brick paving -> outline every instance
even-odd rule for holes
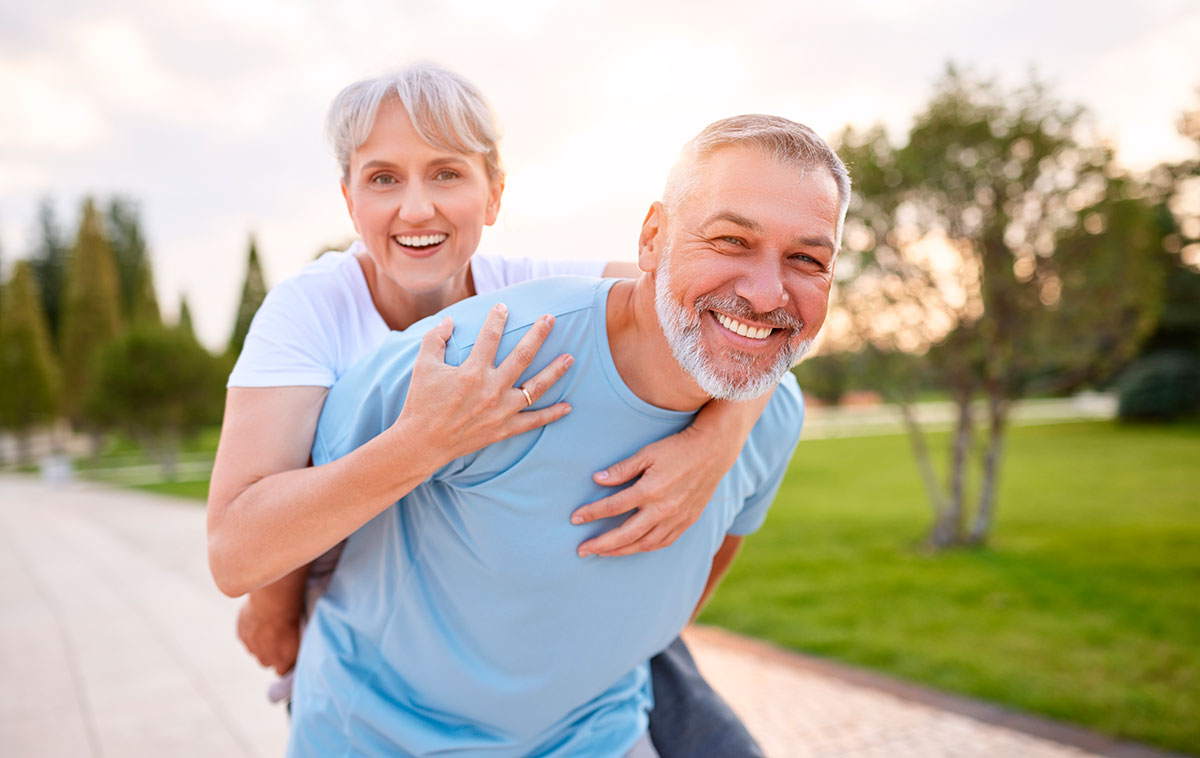
[[[9,758],[188,756],[282,756],[287,722],[281,708],[268,705],[264,693],[271,678],[243,652],[233,633],[237,603],[216,591],[206,568],[203,508],[191,502],[80,483],[50,487],[33,478],[0,475],[0,755]],[[702,670],[726,696],[771,757],[902,758],[974,757],[1077,758],[1093,755],[1152,755],[1140,749],[1089,752],[870,686],[803,664],[803,659],[717,630],[697,628],[687,634]]]

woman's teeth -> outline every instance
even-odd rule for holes
[[[435,235],[401,236],[395,237],[399,244],[409,247],[426,247],[439,244],[447,239],[447,234],[437,234]]]
[[[766,339],[774,329],[765,327],[751,327],[723,314],[713,311],[719,323],[727,329],[740,335],[759,340]]]

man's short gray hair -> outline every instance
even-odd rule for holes
[[[353,83],[341,91],[331,103],[326,119],[326,134],[342,171],[343,180],[348,179],[351,154],[369,138],[381,103],[393,97],[406,109],[416,131],[427,143],[439,149],[461,153],[483,154],[489,179],[496,180],[503,177],[498,148],[500,134],[492,110],[478,89],[465,78],[436,64],[420,63],[395,72]]]
[[[837,184],[839,205],[837,236],[839,244],[844,220],[850,200],[851,182],[845,165],[829,145],[809,127],[778,116],[754,114],[725,118],[710,124],[684,146],[677,161],[669,173],[663,196],[663,203],[669,213],[697,189],[700,179],[699,170],[713,153],[724,147],[740,146],[753,147],[781,163],[795,166],[803,171],[815,167],[825,167]]]

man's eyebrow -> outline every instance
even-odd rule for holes
[[[760,233],[763,231],[762,227],[758,222],[731,211],[718,211],[711,216],[702,223],[701,228],[704,229],[715,223],[722,221],[729,222],[755,232]]]
[[[718,211],[706,219],[702,224],[700,229],[706,229],[711,225],[721,221],[732,223],[757,233],[761,233],[764,229],[758,222],[732,211]],[[836,251],[833,241],[825,236],[818,235],[795,238],[792,244],[798,247],[823,247],[832,252]]]
[[[833,241],[827,237],[822,236],[797,237],[792,243],[799,247],[823,247],[828,249],[831,253],[836,251]]]

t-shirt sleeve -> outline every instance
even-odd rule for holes
[[[332,353],[337,337],[330,332],[332,325],[320,317],[317,306],[294,279],[279,284],[270,291],[253,319],[242,350],[227,382],[228,387],[314,386],[329,387],[334,384],[336,359]]]
[[[746,500],[740,513],[734,520],[727,533],[734,536],[746,536],[756,531],[761,527],[774,500],[780,488],[790,460],[789,455],[773,474],[765,480],[763,484],[751,497]]]
[[[805,414],[803,398],[793,376],[789,373],[777,389],[743,451],[743,456],[753,456],[756,460],[746,462],[751,471],[759,471],[756,488],[745,500],[742,508],[726,533],[736,536],[745,536],[758,530],[764,522],[768,512],[778,493],[798,442]]]
[[[509,258],[476,254],[473,259],[472,270],[476,292],[481,294],[530,280],[551,276],[572,275],[578,276],[601,277],[608,261],[586,260],[557,260],[526,258]]]

